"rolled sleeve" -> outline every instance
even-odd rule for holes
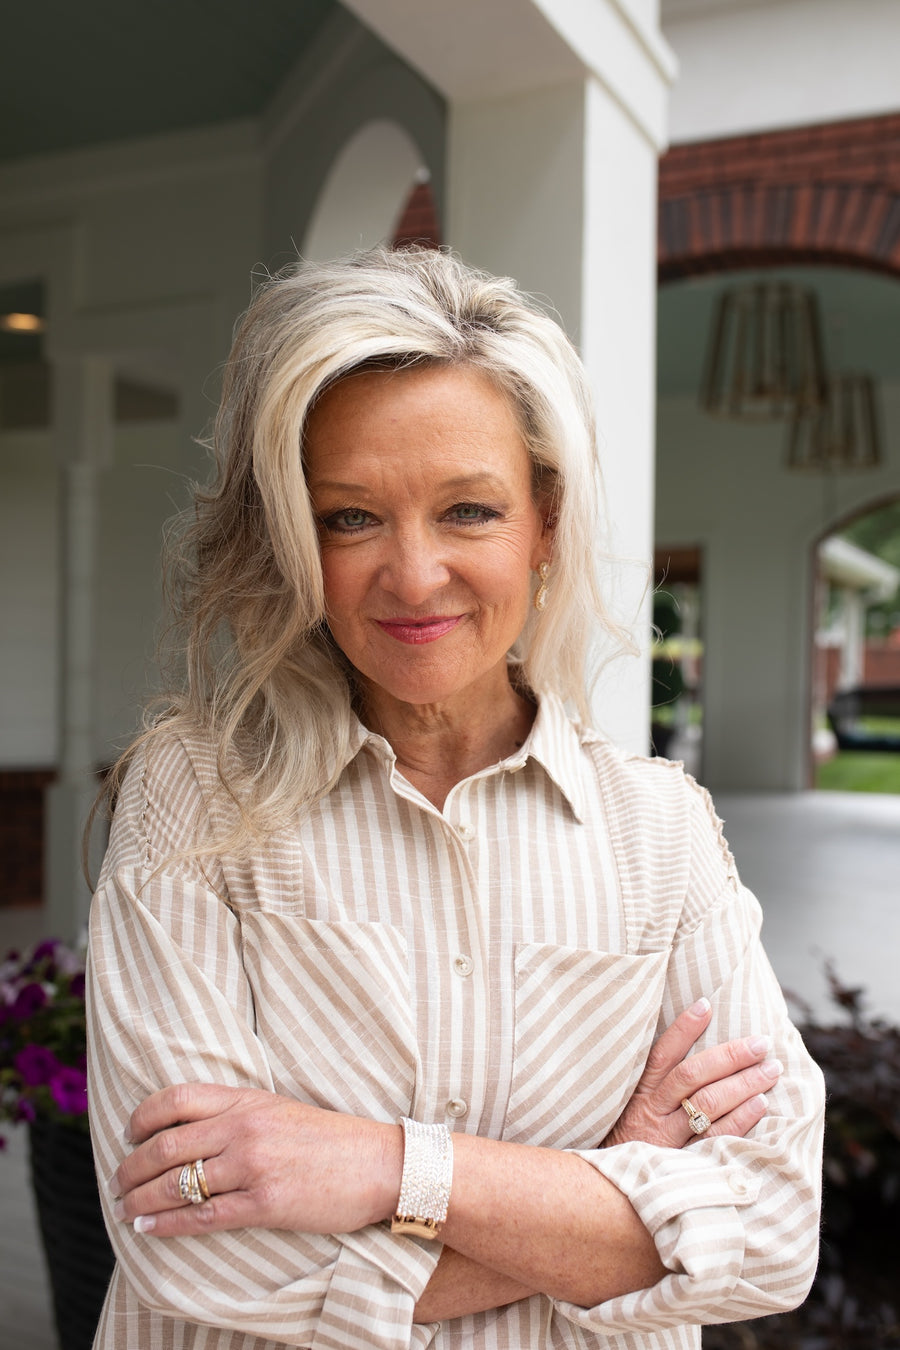
[[[125,868],[107,879],[94,897],[89,975],[89,1086],[92,1134],[101,1186],[127,1154],[123,1131],[132,1109],[148,1094],[173,1082],[206,1081],[274,1090],[265,1051],[253,1031],[253,999],[243,971],[238,922],[221,899],[194,881]],[[436,1328],[412,1323],[415,1305],[432,1274],[440,1253],[427,1244],[398,1240],[380,1224],[349,1235],[321,1235],[257,1229],[237,1230],[188,1238],[155,1240],[112,1218],[106,1195],[107,1223],[127,1292],[114,1287],[113,1296],[167,1322],[201,1324],[272,1341],[320,1350],[425,1348]],[[157,1330],[140,1344],[162,1344],[166,1337]]]
[[[713,1019],[697,1049],[746,1035],[764,1032],[773,1038],[773,1054],[784,1064],[784,1073],[767,1096],[769,1111],[746,1137],[715,1136],[696,1139],[683,1149],[666,1149],[638,1141],[580,1153],[626,1195],[655,1242],[659,1257],[668,1272],[656,1285],[587,1309],[559,1302],[556,1312],[578,1326],[604,1332],[658,1330],[675,1322],[706,1324],[759,1316],[792,1308],[804,1299],[816,1270],[824,1103],[824,1080],[789,1020],[783,997],[758,938],[760,914],[755,898],[735,881],[696,927],[675,944],[669,964],[667,1007],[661,1022],[666,1026],[689,1001],[704,994],[712,1000]]]

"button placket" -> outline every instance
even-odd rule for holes
[[[458,875],[448,907],[455,910],[456,922],[446,934],[441,956],[449,998],[445,1004],[448,1021],[448,1042],[455,1042],[465,1027],[464,1044],[469,1042],[476,1022],[489,1021],[489,1011],[484,1005],[489,993],[482,986],[482,977],[486,975],[484,944],[484,916],[478,885],[477,846],[478,834],[475,822],[479,817],[477,801],[469,808],[466,783],[453,789],[444,805],[441,847],[449,853],[448,866]],[[468,1118],[468,1128],[475,1128],[484,1108],[483,1089],[470,1080],[470,1072],[460,1061],[460,1054],[453,1052],[432,1080],[434,1109],[450,1123]]]

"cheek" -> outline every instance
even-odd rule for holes
[[[347,611],[352,610],[364,592],[365,587],[359,568],[344,550],[324,550],[321,559],[323,582],[326,610],[329,614],[338,615],[345,619],[350,616]]]

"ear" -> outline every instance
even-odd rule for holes
[[[556,524],[556,516],[552,499],[548,493],[537,502],[541,523],[541,532],[535,546],[531,561],[532,570],[536,570],[540,563],[546,561],[552,561],[554,539]]]

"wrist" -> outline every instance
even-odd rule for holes
[[[366,1193],[366,1202],[369,1212],[368,1222],[374,1224],[390,1220],[394,1215],[400,1191],[404,1153],[402,1129],[399,1124],[368,1121],[371,1132],[368,1149],[360,1151],[359,1158],[362,1183]]]

